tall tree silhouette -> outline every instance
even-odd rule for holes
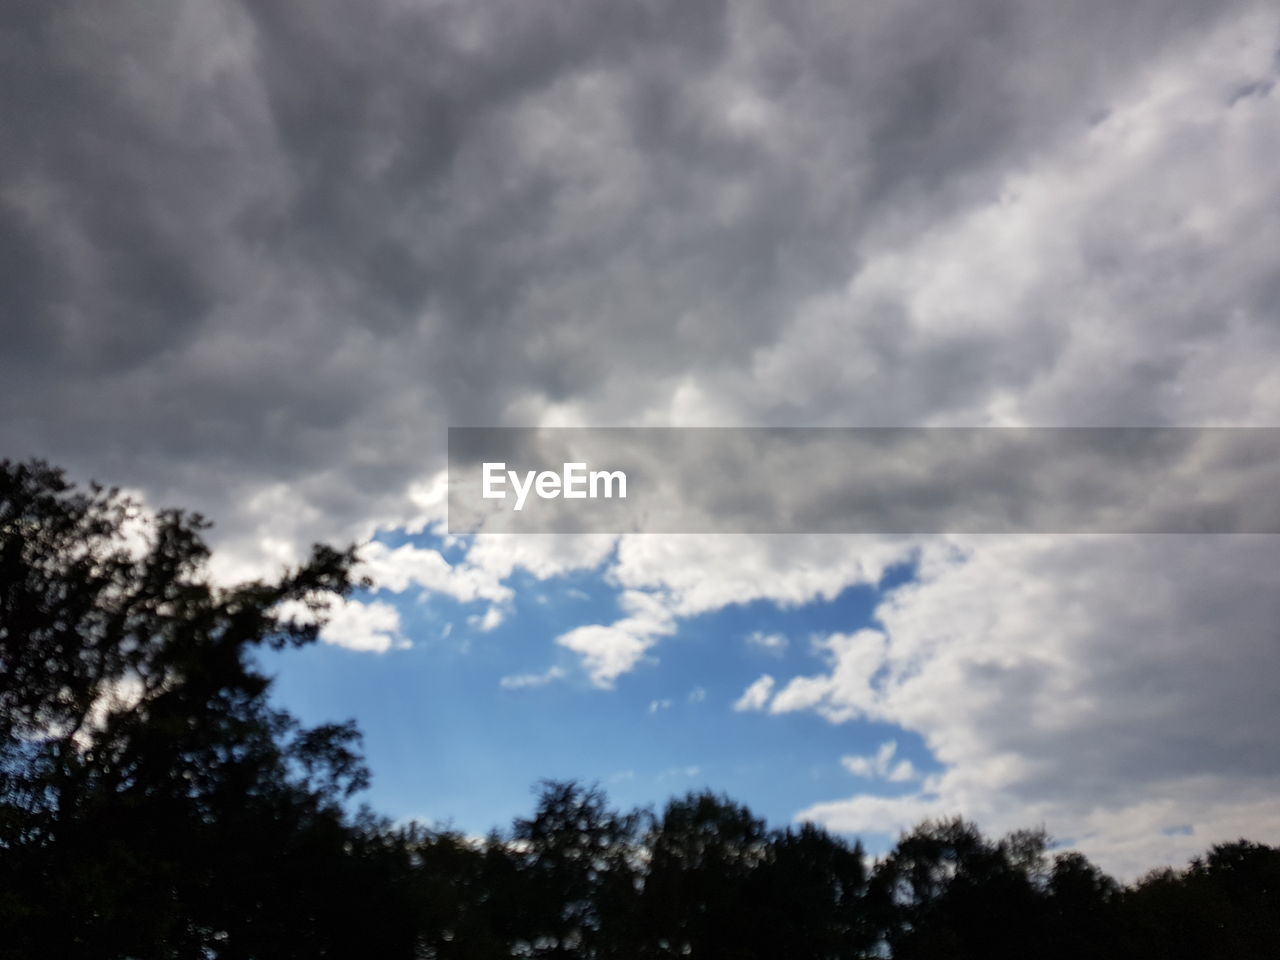
[[[978,958],[1024,957],[1039,950],[1039,932],[1045,928],[1045,910],[1043,862],[1047,839],[1039,832],[1019,832],[998,843],[989,842],[974,825],[958,818],[925,824],[902,838],[876,871],[873,887],[875,901],[885,932],[885,939],[895,958],[939,957]]]
[[[1077,851],[1057,855],[1050,875],[1047,892],[1049,898],[1044,956],[1064,960],[1074,960],[1081,957],[1107,957],[1113,955],[1117,945],[1114,941],[1117,926],[1120,886]]]
[[[752,956],[755,948],[749,916],[745,911],[753,872],[767,857],[768,834],[764,823],[744,806],[708,791],[669,801],[648,839],[650,863],[644,890],[644,922],[654,952],[660,956],[692,956],[706,958]]]
[[[113,490],[74,488],[59,471],[42,463],[16,464],[0,462],[0,871],[1,949],[15,956],[95,957],[324,956],[377,943],[396,956],[395,939],[412,940],[408,930],[369,900],[368,872],[400,856],[381,847],[376,826],[348,824],[339,802],[366,782],[354,727],[346,724],[305,728],[266,701],[270,680],[254,665],[254,650],[305,644],[316,639],[320,599],[349,592],[352,554],[318,546],[309,562],[279,579],[220,589],[207,580],[201,518],[171,510],[151,517]],[[364,872],[348,868],[365,852]]]
[[[807,823],[770,834],[765,860],[754,869],[747,900],[751,918],[753,948],[760,957],[786,956],[799,960],[849,960],[866,956],[877,939],[866,901],[867,871],[862,844],[848,844],[819,827]]]
[[[523,938],[534,957],[625,957],[639,878],[635,835],[640,814],[620,814],[610,809],[601,790],[569,782],[544,781],[534,817],[515,821],[512,848],[517,864],[522,901],[518,911],[523,923]]]

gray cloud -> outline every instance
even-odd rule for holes
[[[6,106],[11,146],[1,169],[5,284],[1,443],[12,454],[41,453],[172,501],[195,503],[244,533],[263,522],[243,506],[271,485],[290,482],[320,517],[315,534],[348,533],[373,515],[403,515],[406,481],[441,466],[444,424],[529,422],[568,404],[603,422],[624,422],[649,409],[659,416],[681,383],[731,379],[790,329],[804,303],[839,289],[878,251],[993,192],[1002,179],[1107,109],[1109,96],[1156,55],[1205,26],[1199,4],[1093,5],[1064,22],[1054,4],[850,9],[749,3],[526,4],[228,4],[120,5],[110,15],[69,4],[17,4],[5,13]],[[901,383],[861,411],[842,392],[815,390],[801,406],[725,395],[737,414],[758,421],[917,418],[968,403],[1018,375],[985,338],[921,338],[893,303],[858,312],[859,346]],[[1029,345],[1044,358],[1060,341],[1049,334]]]

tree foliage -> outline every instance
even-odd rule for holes
[[[171,510],[151,517],[114,490],[74,488],[60,472],[41,463],[1,464],[0,473],[0,873],[6,934],[1,948],[17,956],[266,956],[330,956],[348,929],[373,937],[376,914],[354,923],[349,911],[361,900],[356,850],[369,830],[348,822],[340,801],[367,782],[353,724],[306,728],[268,702],[269,679],[255,666],[254,651],[312,642],[323,597],[349,592],[352,555],[318,546],[309,562],[278,579],[222,588],[209,582],[201,518]]]

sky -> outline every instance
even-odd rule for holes
[[[446,429],[452,426],[1280,426],[1280,14],[1272,3],[1176,0],[899,3],[741,0],[403,0],[77,4],[9,2],[0,13],[0,457],[46,457],[78,477],[122,485],[150,505],[195,508],[214,521],[215,575],[231,582],[300,562],[313,542],[357,543],[373,587],[334,608],[320,645],[270,661],[278,700],[309,720],[355,718],[365,732],[375,809],[484,832],[532,809],[531,787],[543,776],[599,781],[619,805],[654,804],[691,788],[725,791],[779,825],[806,818],[880,845],[926,817],[964,814],[992,832],[1037,825],[1126,878],[1238,837],[1280,843],[1280,600],[1275,535],[450,534],[445,524]]]

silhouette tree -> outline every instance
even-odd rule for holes
[[[627,952],[639,877],[636,856],[636,831],[641,816],[637,813],[623,815],[609,809],[603,791],[569,782],[544,781],[534,817],[515,821],[511,849],[517,864],[521,901],[517,911],[522,923],[522,939],[534,957],[625,957]]]
[[[1019,832],[998,843],[989,842],[973,824],[957,819],[924,824],[901,839],[875,872],[872,896],[886,940],[894,958],[938,957],[967,958],[1024,957],[1038,949],[1039,934],[1045,927],[1045,898],[1041,866],[1047,841],[1041,832]]]
[[[1069,960],[1084,957],[1108,957],[1115,949],[1114,937],[1118,920],[1119,886],[1077,851],[1060,854],[1055,858],[1047,889],[1049,901],[1044,956]]]
[[[1219,956],[1253,960],[1280,955],[1280,849],[1241,840],[1233,843],[1217,845],[1183,871],[1163,870],[1153,872],[1123,894],[1121,935],[1125,956],[1166,960]]]
[[[755,956],[751,918],[746,910],[752,874],[767,856],[768,835],[764,823],[744,806],[709,792],[700,792],[670,801],[648,838],[649,868],[643,892],[644,925],[653,955],[706,958]]]
[[[516,879],[517,867],[507,842],[495,832],[483,843],[469,838],[454,830],[423,830],[415,825],[408,827],[405,842],[414,866],[412,886],[414,926],[419,932],[419,955],[434,960],[482,960],[512,956],[512,946],[519,937],[519,918],[522,902]]]
[[[788,956],[797,960],[840,960],[867,956],[877,938],[865,903],[867,872],[862,844],[849,845],[819,827],[807,823],[770,834],[765,859],[754,870],[747,897],[755,955],[762,957]]]
[[[112,489],[77,489],[46,463],[17,464],[0,462],[0,890],[1,949],[12,956],[103,957],[341,956],[347,947],[378,945],[382,956],[404,955],[412,934],[369,894],[371,873],[390,878],[400,854],[387,850],[377,823],[349,824],[339,803],[367,781],[352,724],[306,728],[266,701],[270,680],[255,666],[254,650],[304,644],[316,639],[323,598],[349,592],[352,554],[317,546],[309,562],[278,579],[222,588],[207,580],[201,518],[173,511],[150,516]]]

